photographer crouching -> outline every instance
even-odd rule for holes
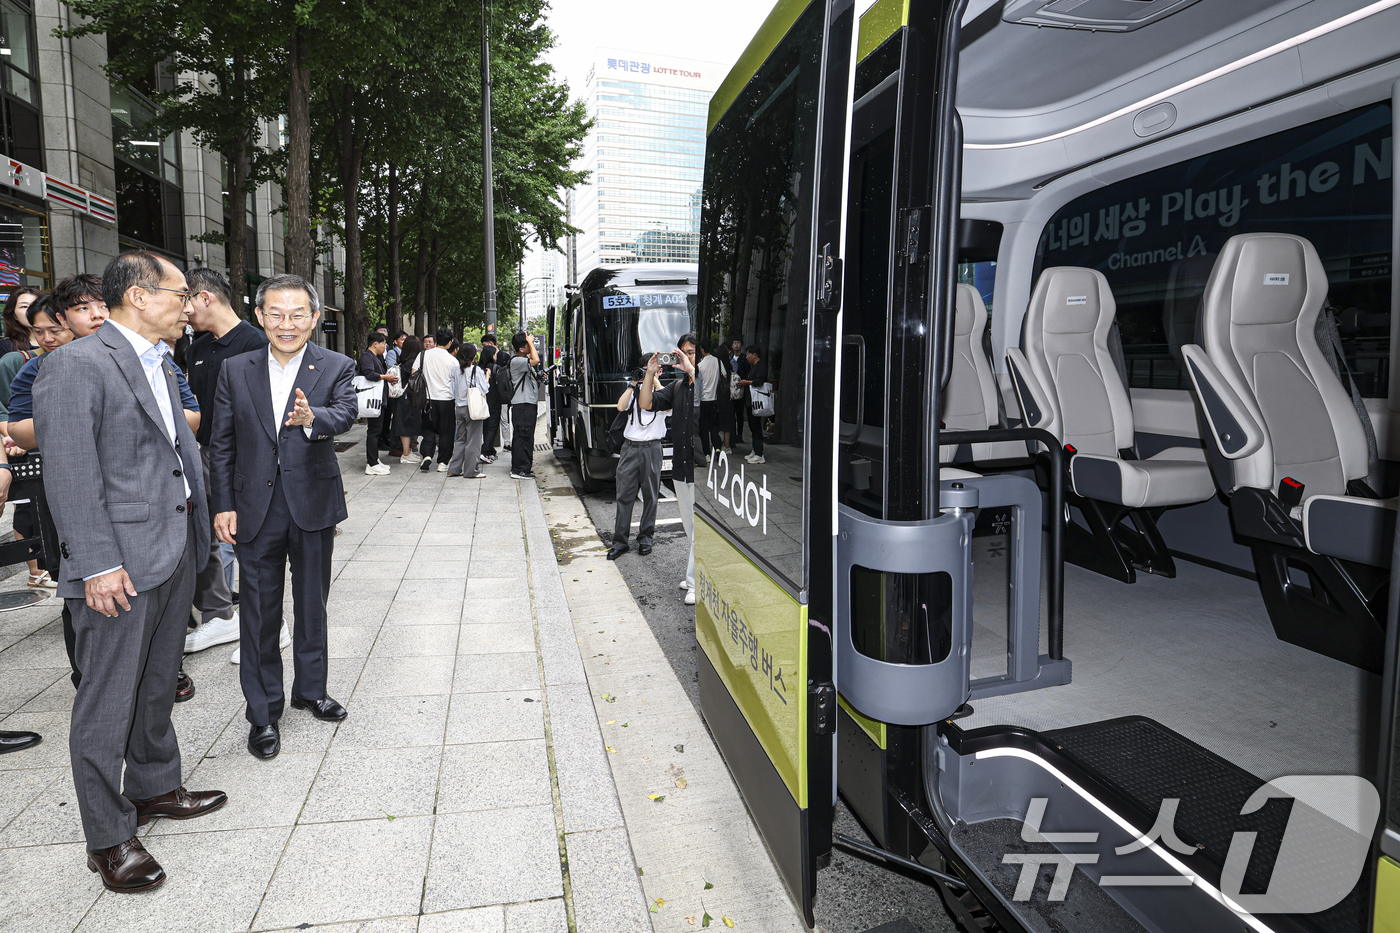
[[[697,340],[694,334],[686,334],[680,338],[677,350],[667,355],[684,374],[663,388],[655,389],[653,379],[644,380],[638,391],[640,408],[656,412],[669,411],[673,451],[673,481],[683,527],[690,542],[690,550],[685,578],[679,586],[686,591],[685,605],[695,605],[694,514],[694,475],[696,462],[703,456],[698,433],[701,407],[701,395],[696,384],[696,362]],[[648,365],[648,373],[658,366],[658,360],[655,354]]]

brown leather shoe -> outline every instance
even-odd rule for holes
[[[169,793],[145,800],[137,800],[129,798],[136,808],[138,817],[138,826],[148,824],[153,817],[162,817],[175,820],[183,820],[195,818],[219,809],[228,802],[226,792],[216,790],[212,791],[191,792],[182,786]]]
[[[195,693],[195,686],[191,677],[182,669],[177,673],[175,701],[176,703],[184,702],[192,698]]]
[[[135,836],[126,841],[108,849],[87,850],[89,870],[99,874],[106,889],[116,893],[131,893],[155,888],[165,881],[166,875],[159,863],[147,852]]]

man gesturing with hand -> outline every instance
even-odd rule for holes
[[[256,296],[256,312],[270,346],[228,359],[221,369],[214,398],[210,464],[215,533],[221,541],[235,545],[240,571],[240,677],[250,729],[248,749],[256,758],[272,758],[280,751],[279,723],[285,704],[282,661],[278,644],[283,618],[284,578],[289,559],[293,578],[293,679],[291,705],[327,722],[345,719],[346,709],[327,694],[327,604],[335,526],[348,515],[333,439],[353,426],[358,410],[352,379],[355,368],[349,359],[308,342],[322,310],[315,288],[298,276],[279,275],[262,282]]]

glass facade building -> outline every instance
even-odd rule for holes
[[[697,262],[706,125],[709,99],[728,68],[723,65],[613,49],[600,49],[584,90],[593,127],[585,141],[582,167],[590,173],[589,182],[576,190],[572,223],[581,230],[575,245],[577,281],[596,267],[646,262],[668,263]]]

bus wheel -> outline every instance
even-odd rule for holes
[[[576,422],[574,430],[574,448],[580,471],[582,492],[590,494],[600,492],[604,486],[603,481],[593,476],[589,468],[589,459],[586,444],[586,436]]]

